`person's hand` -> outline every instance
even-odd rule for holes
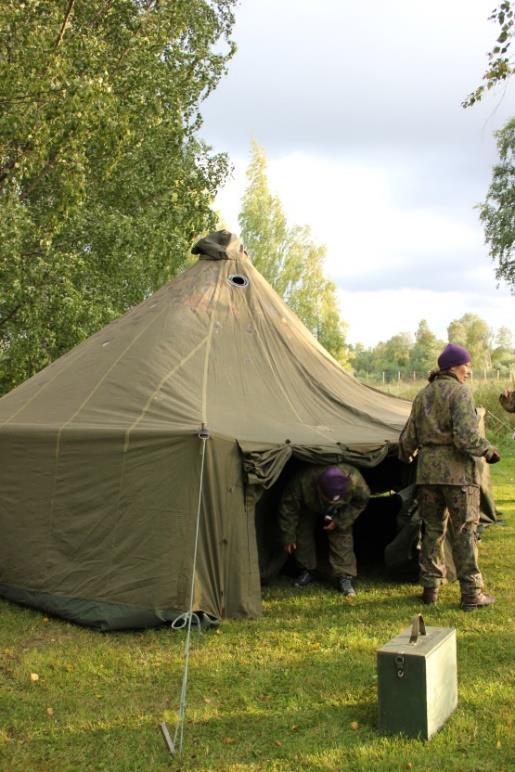
[[[492,450],[487,452],[486,457],[486,462],[489,464],[494,464],[500,461],[501,457],[499,453],[495,447],[490,449]]]
[[[336,529],[337,528],[337,524],[333,521],[335,520],[332,520],[327,523],[328,524],[323,526],[323,530],[326,531],[332,531]]]
[[[291,555],[295,552],[296,548],[296,544],[294,543],[287,543],[289,544],[284,544],[283,547],[284,551]]]
[[[515,413],[515,405],[514,390],[509,389],[505,389],[499,396],[499,401],[504,410],[510,413]]]

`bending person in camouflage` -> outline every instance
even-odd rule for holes
[[[511,413],[515,413],[515,390],[506,389],[499,395],[499,400],[501,405],[507,412]]]
[[[339,591],[348,596],[356,595],[351,581],[356,575],[356,560],[354,552],[352,526],[355,520],[364,509],[370,496],[369,488],[359,471],[355,467],[345,464],[330,467],[306,466],[288,484],[283,494],[279,510],[279,526],[281,530],[284,548],[288,553],[294,555],[300,572],[294,586],[304,587],[314,581],[313,573],[317,565],[315,532],[318,525],[327,534],[329,549],[329,563]]]
[[[417,495],[420,515],[424,528],[420,557],[421,581],[423,588],[422,601],[427,604],[436,604],[439,587],[445,578],[445,567],[443,547],[447,529],[461,589],[461,609],[468,611],[495,603],[494,598],[484,593],[482,576],[478,564],[477,533],[480,493],[476,459],[483,457],[490,464],[500,460],[499,452],[478,432],[478,421],[471,391],[464,385],[471,373],[470,354],[460,346],[448,344],[438,359],[438,369],[430,373],[428,385],[418,393],[413,403],[411,414],[400,438],[400,459],[409,463],[418,452],[417,473]]]

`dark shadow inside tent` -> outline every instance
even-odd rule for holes
[[[390,453],[375,467],[359,467],[360,471],[370,488],[372,495],[366,508],[357,519],[353,526],[354,546],[360,575],[382,575],[401,580],[416,580],[418,573],[418,542],[420,530],[414,498],[414,486],[410,484],[412,471],[398,460],[396,454]],[[281,496],[285,486],[304,463],[292,457],[285,466],[277,482],[263,493],[256,506],[256,529],[261,580],[263,584],[268,584],[281,572],[292,576],[297,570],[293,559],[287,556],[283,549],[278,522],[278,514]],[[328,575],[327,552],[327,541],[321,527],[315,535],[321,573]]]

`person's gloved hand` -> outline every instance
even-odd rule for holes
[[[487,463],[490,464],[494,464],[500,461],[501,457],[499,453],[496,448],[493,448],[489,451],[488,451],[485,457]]]
[[[507,412],[511,413],[515,413],[515,390],[505,389],[499,396],[499,401],[501,405]]]

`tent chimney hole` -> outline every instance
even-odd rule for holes
[[[233,286],[240,288],[244,288],[248,286],[249,282],[248,278],[242,275],[236,274],[232,274],[228,276],[228,282]]]

